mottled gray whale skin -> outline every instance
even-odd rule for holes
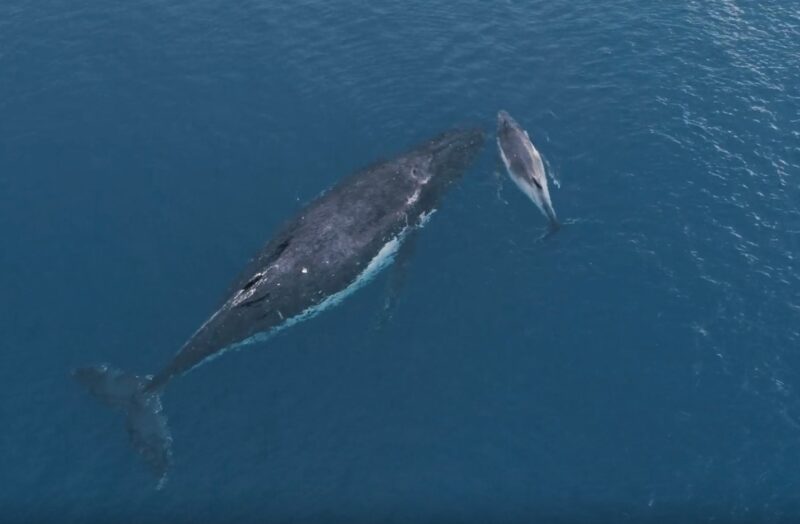
[[[537,206],[549,221],[551,229],[557,229],[559,225],[551,200],[544,165],[540,155],[533,145],[526,131],[505,111],[500,110],[497,117],[497,142],[500,155],[511,179]]]
[[[449,131],[394,159],[372,165],[345,179],[304,208],[273,237],[234,283],[223,304],[194,334],[167,365],[156,376],[138,376],[103,365],[80,368],[72,373],[93,394],[110,406],[125,410],[131,442],[163,483],[171,460],[171,438],[161,406],[161,393],[171,380],[229,350],[264,340],[277,331],[306,319],[339,302],[391,262],[406,235],[426,222],[449,186],[461,176],[475,159],[483,144],[483,132],[477,129]]]

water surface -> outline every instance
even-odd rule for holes
[[[799,285],[796,259],[800,240],[800,12],[794,2],[713,0],[652,1],[340,2],[124,2],[7,0],[0,8],[0,321],[2,327],[0,505],[4,521],[181,520],[278,521],[493,521],[692,518],[721,521],[792,521],[800,517]],[[385,276],[341,306],[250,351],[229,355],[175,382],[163,398],[175,439],[175,464],[165,490],[154,491],[152,478],[127,444],[122,419],[91,400],[67,376],[73,366],[104,361],[142,374],[156,372],[215,307],[238,270],[280,224],[316,195],[362,165],[388,157],[454,124],[479,124],[491,130],[498,109],[507,109],[526,129],[562,183],[551,195],[565,228],[543,243],[545,224],[537,209],[507,180],[498,188],[493,143],[421,234],[399,305],[383,330],[374,321],[385,296]]]

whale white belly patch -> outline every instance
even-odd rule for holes
[[[294,325],[314,317],[320,313],[340,303],[346,298],[362,287],[393,262],[401,245],[411,230],[421,228],[428,222],[431,216],[436,211],[435,209],[420,216],[416,224],[404,228],[393,238],[386,243],[370,261],[356,279],[345,288],[327,297],[323,300],[298,314],[287,319],[281,324],[263,332],[257,333],[246,339],[231,345],[210,355],[191,369],[194,369],[217,358],[230,351],[236,351],[246,346],[265,341],[281,331]]]

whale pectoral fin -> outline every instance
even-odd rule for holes
[[[496,196],[499,201],[508,206],[508,203],[503,196],[504,186],[504,182],[503,171],[506,169],[502,162],[501,158],[496,158],[495,168],[493,172],[493,176],[496,190]]]
[[[559,177],[556,174],[550,163],[546,157],[543,157],[543,164],[545,168],[545,172],[548,177],[552,181],[556,188],[560,189],[561,185]]]
[[[401,293],[406,281],[411,262],[416,246],[416,239],[419,231],[415,230],[409,233],[398,251],[392,266],[390,267],[388,277],[383,305],[379,311],[376,323],[376,329],[380,330],[391,320],[397,307]]]

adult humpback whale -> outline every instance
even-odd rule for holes
[[[448,186],[463,174],[480,151],[484,138],[481,130],[471,129],[449,131],[394,159],[371,166],[345,179],[304,208],[275,235],[252,261],[232,287],[224,303],[192,336],[169,363],[155,376],[139,376],[102,365],[76,369],[72,375],[94,395],[112,407],[122,409],[127,413],[127,428],[132,444],[163,483],[171,460],[171,438],[161,404],[161,393],[173,379],[227,351],[264,340],[276,332],[311,317],[345,298],[392,261],[403,240],[411,231],[424,225]]]
[[[497,138],[498,148],[502,159],[510,176],[515,183],[537,206],[544,215],[549,219],[551,228],[555,230],[560,227],[551,202],[545,169],[540,155],[533,145],[526,131],[505,111],[500,110],[497,117]]]

